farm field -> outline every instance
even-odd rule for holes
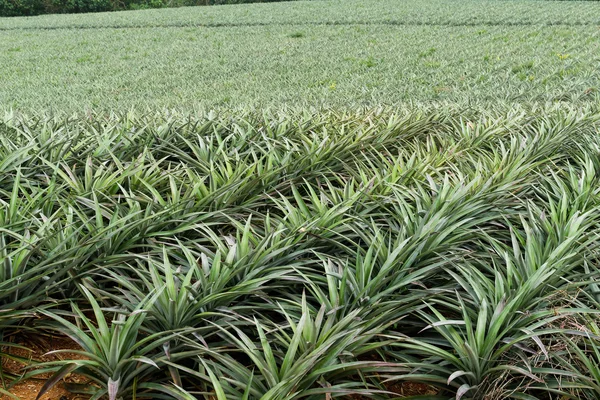
[[[316,399],[594,400],[600,398],[600,69],[600,2],[515,0],[320,0],[0,19],[0,398],[29,400],[138,399],[275,400]]]
[[[511,103],[598,102],[600,45],[600,2],[476,1],[449,2],[430,0],[419,2],[386,0],[352,1],[318,1],[136,11],[130,12],[0,19],[0,101],[4,109],[35,110],[51,108],[62,111],[137,109],[144,111],[167,108],[182,110],[286,106],[322,108],[376,107],[380,105],[433,104],[486,108],[501,101]]]
[[[116,398],[148,398],[291,399],[349,395],[376,399],[427,393],[432,399],[467,398],[537,398],[594,399],[598,397],[598,228],[600,221],[598,111],[561,109],[542,113],[455,115],[445,112],[267,115],[237,113],[230,116],[93,116],[77,120],[13,118],[2,123],[0,237],[2,262],[0,292],[4,360],[27,361],[19,344],[54,349],[52,336],[69,337],[81,348],[77,358],[68,355],[37,364],[22,377],[14,368],[4,372],[6,389],[38,374],[57,371],[52,383],[66,379],[66,387]],[[78,385],[65,375],[76,371]]]

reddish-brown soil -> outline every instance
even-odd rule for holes
[[[437,394],[437,389],[431,386],[425,384],[414,382],[404,382],[400,383],[396,383],[395,385],[391,385],[387,387],[388,390],[397,394],[400,396],[406,396],[429,395],[433,395]]]
[[[402,382],[392,384],[392,383],[385,385],[385,389],[390,392],[396,394],[399,398],[411,396],[428,395],[434,395],[438,393],[437,389],[431,386],[424,384],[413,382]],[[366,400],[370,398],[359,395],[353,395],[349,397],[354,400]]]
[[[44,338],[34,344],[26,338],[17,342],[31,351],[19,348],[5,348],[4,351],[27,360],[34,360],[42,362],[65,359],[82,359],[83,357],[77,354],[69,353],[47,354],[49,352],[56,350],[78,350],[79,348],[76,343],[67,338],[62,337],[56,338]],[[45,382],[50,376],[47,374],[43,374],[35,379],[26,379],[11,387],[8,391],[23,400],[35,400]],[[88,398],[88,396],[77,395],[68,392],[63,386],[63,382],[76,383],[85,383],[85,378],[76,374],[70,374],[57,384],[39,399],[44,400],[83,400]],[[4,358],[2,362],[2,367],[4,372],[16,375],[20,375],[27,371],[23,368],[30,364]],[[9,397],[0,395],[0,400],[10,399]]]

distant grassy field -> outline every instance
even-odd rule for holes
[[[346,107],[422,103],[438,103],[483,107],[500,102],[597,102],[600,83],[600,2],[479,1],[439,1],[351,0],[347,1],[321,1],[155,10],[130,12],[0,19],[0,106],[22,110],[138,109],[177,108],[312,106]]]

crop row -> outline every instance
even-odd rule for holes
[[[551,111],[475,114],[426,111],[396,114],[386,111],[357,114],[235,115],[186,118],[180,116],[90,115],[70,119],[9,117],[0,126],[0,324],[3,357],[16,359],[12,348],[44,333],[69,336],[81,347],[80,358],[33,364],[24,377],[3,374],[6,391],[21,379],[54,371],[48,387],[72,372],[85,377],[93,397],[125,398],[311,399],[352,394],[375,399],[401,395],[407,382],[417,382],[429,398],[533,399],[555,394],[570,399],[599,398],[598,274],[600,203],[599,115],[595,110],[557,110]]]

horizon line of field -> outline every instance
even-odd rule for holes
[[[495,26],[515,27],[526,26],[549,27],[555,26],[572,27],[587,27],[600,26],[600,20],[596,22],[571,22],[557,21],[535,22],[520,21],[516,22],[495,22],[491,21],[471,22],[452,22],[386,21],[367,22],[363,21],[323,22],[287,22],[265,23],[258,22],[254,23],[201,23],[197,24],[193,23],[131,25],[129,24],[115,25],[75,25],[51,26],[0,27],[0,32],[20,31],[53,30],[90,30],[113,29],[145,29],[168,28],[220,28],[286,26],[404,26],[460,27]],[[57,16],[68,14],[53,14]]]

